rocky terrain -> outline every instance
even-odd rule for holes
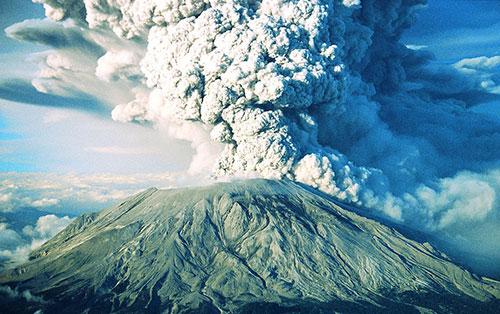
[[[217,184],[205,187],[165,190],[149,189],[99,213],[83,215],[55,237],[33,253],[27,263],[0,275],[0,312],[34,312],[41,309],[45,313],[105,313],[109,312],[138,313],[249,313],[416,312],[484,312],[500,312],[500,282],[477,276],[459,266],[428,244],[412,240],[393,228],[344,208],[318,192],[293,182],[256,179]]]

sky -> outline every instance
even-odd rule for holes
[[[350,107],[335,112],[303,109],[303,100],[312,107],[336,99],[338,70],[343,73],[332,56],[335,50],[310,51],[321,67],[307,67],[307,55],[295,54],[283,67],[296,70],[293,83],[286,85],[281,71],[275,66],[266,68],[250,79],[243,80],[246,71],[254,71],[259,65],[238,57],[248,54],[276,53],[265,61],[285,60],[280,53],[290,46],[305,47],[304,42],[283,34],[268,39],[266,25],[242,24],[241,41],[256,37],[264,43],[258,47],[233,42],[230,36],[214,44],[232,63],[221,58],[215,67],[203,55],[207,44],[181,27],[172,26],[173,36],[168,37],[162,27],[153,28],[148,37],[144,35],[146,22],[134,20],[140,8],[124,8],[117,25],[113,10],[90,10],[86,20],[67,7],[63,13],[73,18],[55,22],[47,19],[43,7],[28,0],[0,1],[0,49],[0,264],[22,260],[30,250],[48,239],[80,213],[99,210],[144,188],[202,184],[210,181],[211,168],[218,159],[216,174],[222,177],[283,176],[312,186],[359,207],[375,208],[382,215],[438,236],[462,250],[486,254],[500,262],[500,253],[491,253],[494,241],[499,240],[500,153],[496,141],[500,119],[500,1],[431,0],[417,12],[415,24],[403,33],[400,42],[413,51],[410,57],[400,54],[390,29],[380,39],[386,50],[373,49],[374,59],[360,62],[356,53],[363,55],[369,31],[358,30],[345,38],[354,42],[351,53],[341,58],[358,73],[344,75]],[[238,109],[224,110],[225,103],[237,103],[232,89],[245,89],[238,101],[252,104],[257,98],[262,106],[241,114]],[[403,7],[394,16],[385,12],[375,23],[395,23],[408,18]],[[209,31],[202,29],[211,22],[200,19],[198,26],[202,38],[208,38]],[[486,234],[492,235],[484,245],[474,244]],[[336,74],[321,73],[322,68],[333,68]],[[257,16],[261,20],[274,27],[267,17]],[[357,74],[371,84],[360,83]],[[275,8],[264,8],[271,16]],[[404,76],[398,68],[408,67]],[[191,45],[197,49],[182,50]],[[59,10],[51,15],[57,19]]]
[[[68,102],[67,107],[83,106],[88,108],[94,105],[91,99],[71,99],[51,97],[30,89],[23,101],[17,102],[4,91],[0,91],[0,127],[1,152],[0,171],[63,172],[99,173],[104,171],[118,173],[170,171],[188,167],[186,160],[192,153],[188,143],[168,138],[148,128],[115,122],[107,118],[110,114],[110,108],[101,116],[59,108]],[[402,40],[410,45],[425,47],[435,55],[434,62],[451,64],[465,58],[500,55],[500,1],[451,1],[429,1],[426,9],[420,10],[416,25],[406,32]],[[10,80],[34,77],[38,69],[35,62],[30,62],[33,53],[45,50],[44,46],[20,41],[7,37],[5,33],[0,32],[0,80]],[[44,18],[43,7],[28,0],[14,1],[1,1],[0,6],[0,28],[4,29],[12,24],[27,19]],[[481,105],[476,110],[500,117],[500,104],[496,101]],[[32,101],[42,106],[33,106]],[[69,119],[71,115],[79,118]]]
[[[471,58],[483,56],[500,56],[500,1],[482,0],[460,0],[456,1],[448,0],[428,1],[427,7],[419,12],[415,26],[409,29],[403,37],[408,44],[424,47],[435,55],[435,63],[453,64],[465,58]],[[500,104],[498,100],[493,102],[488,102],[475,108],[476,111],[500,117]]]
[[[188,143],[163,137],[158,133],[144,127],[119,123],[103,117],[73,110],[59,109],[57,103],[69,102],[65,98],[53,99],[35,91],[28,95],[24,103],[9,100],[5,92],[0,100],[0,139],[2,143],[0,166],[0,171],[25,171],[98,173],[103,171],[117,173],[171,171],[187,167],[186,157],[192,154]],[[424,46],[435,55],[435,62],[451,64],[465,58],[500,55],[500,1],[452,1],[429,1],[426,9],[420,10],[416,25],[406,32],[402,40],[411,45]],[[12,79],[33,78],[38,70],[36,63],[26,62],[34,52],[45,50],[43,46],[8,38],[4,32],[0,32],[0,80]],[[44,10],[40,4],[35,4],[28,0],[2,1],[0,5],[0,28],[4,29],[17,22],[27,19],[44,18]],[[496,101],[479,106],[476,110],[500,117],[500,104]],[[83,102],[82,106],[92,106],[91,100],[70,99],[71,106]],[[30,101],[47,102],[46,107],[41,107],[25,104]],[[79,119],[68,119],[72,115],[77,115]],[[100,132],[105,128],[109,132]]]
[[[425,46],[435,54],[437,61],[445,63],[453,63],[462,59],[486,55],[492,56],[500,54],[500,46],[496,43],[500,42],[500,23],[499,19],[500,11],[500,2],[487,0],[470,1],[464,0],[453,1],[449,0],[440,0],[438,1],[429,1],[426,9],[420,11],[415,26],[408,30],[403,38],[412,44]]]
[[[107,108],[88,113],[88,108],[105,106],[90,98],[64,97],[40,93],[29,85],[22,85],[23,91],[22,95],[10,95],[5,87],[0,88],[0,140],[2,144],[0,151],[0,171],[29,172],[49,172],[64,173],[68,172],[87,173],[138,173],[174,171],[187,167],[186,157],[192,154],[188,143],[171,139],[149,128],[137,125],[119,123],[109,119],[111,110]],[[28,0],[1,1],[0,10],[0,80],[9,82],[13,84],[17,82],[26,83],[26,79],[32,79],[39,70],[35,61],[32,60],[34,53],[46,50],[46,46],[23,42],[7,37],[3,29],[13,24],[27,19],[44,18],[43,7]],[[82,106],[85,110],[73,110]]]

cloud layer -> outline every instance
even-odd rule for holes
[[[500,120],[471,111],[470,107],[488,101],[498,100],[498,56],[462,60],[453,66],[436,65],[429,62],[434,57],[423,49],[413,50],[400,43],[401,34],[413,23],[416,11],[425,3],[421,0],[380,2],[375,0],[351,1],[304,0],[288,1],[167,1],[139,0],[128,2],[82,0],[64,1],[41,0],[51,21],[28,21],[11,27],[7,32],[12,37],[46,44],[56,49],[42,58],[42,74],[32,82],[39,91],[67,95],[79,90],[106,99],[115,121],[149,123],[173,136],[191,141],[196,152],[189,171],[210,173],[217,177],[238,176],[259,176],[273,178],[287,178],[308,184],[347,202],[371,209],[399,221],[452,239],[469,227],[488,222],[499,226]],[[499,239],[495,237],[487,247],[491,248]],[[464,248],[474,250],[473,244]]]
[[[51,238],[69,224],[75,216],[84,212],[96,212],[144,189],[154,186],[161,188],[168,188],[187,184],[184,174],[174,173],[151,174],[145,173],[130,175],[96,174],[92,175],[29,173],[0,173],[0,269],[26,261],[30,252]]]
[[[56,213],[75,214],[101,209],[142,190],[154,186],[161,188],[169,188],[186,184],[187,177],[179,173],[159,173],[155,174],[143,173],[126,175],[108,174],[66,174],[44,173],[13,173],[5,172],[0,174],[0,213],[10,212],[25,208],[35,208]]]
[[[0,269],[24,262],[28,259],[29,253],[40,246],[45,242],[50,239],[67,226],[73,220],[67,216],[61,217],[51,214],[37,218],[35,225],[27,225],[21,230],[15,230],[6,223],[0,223]]]

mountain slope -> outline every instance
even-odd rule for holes
[[[41,308],[49,311],[130,312],[241,312],[269,313],[296,311],[329,312],[333,310],[351,312],[401,310],[408,312],[426,308],[441,312],[478,310],[495,311],[500,295],[500,283],[473,275],[453,263],[430,246],[410,240],[393,229],[344,209],[318,194],[290,181],[273,181],[260,179],[212,185],[207,187],[167,190],[149,189],[97,214],[81,216],[66,229],[33,253],[29,262],[0,276],[0,284],[7,285],[20,293],[27,290],[45,301],[16,303],[28,312]],[[13,302],[4,297],[3,306],[12,306]]]

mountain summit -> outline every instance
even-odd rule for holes
[[[165,190],[149,189],[97,214],[83,215],[55,237],[33,253],[27,263],[0,275],[0,311],[34,312],[40,308],[44,313],[59,312],[215,313],[224,312],[248,313],[333,312],[449,312],[494,311],[499,309],[500,283],[491,279],[478,277],[457,265],[428,244],[411,240],[392,228],[343,208],[321,194],[293,182],[256,179],[226,183],[221,183],[206,187]]]

